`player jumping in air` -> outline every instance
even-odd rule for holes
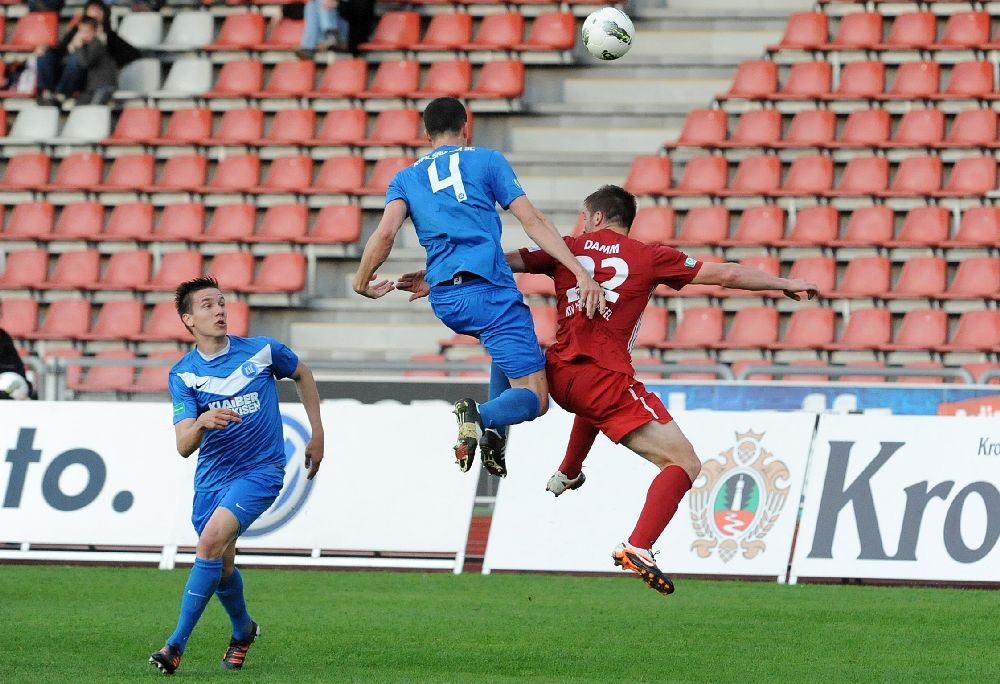
[[[188,640],[212,595],[217,596],[231,619],[233,634],[220,666],[226,669],[241,670],[248,650],[260,633],[260,628],[247,611],[241,574],[235,565],[236,539],[275,501],[283,485],[285,464],[283,424],[278,404],[276,380],[287,376],[294,379],[311,427],[311,438],[304,450],[308,480],[316,476],[325,451],[318,390],[310,369],[286,346],[268,337],[243,338],[227,335],[225,300],[214,278],[204,277],[180,284],[175,293],[175,305],[185,326],[191,331],[197,345],[171,368],[169,378],[177,450],[184,458],[199,450],[195,477],[192,522],[198,534],[195,560],[182,596],[178,624],[163,648],[151,655],[148,661],[164,674],[173,674],[180,664]]]
[[[564,460],[545,488],[557,496],[584,484],[582,464],[599,430],[615,443],[619,442],[661,469],[649,487],[646,500],[632,534],[612,551],[614,563],[638,574],[650,587],[665,595],[674,592],[673,582],[658,568],[651,549],[677,510],[678,504],[700,472],[701,461],[658,397],[636,379],[631,359],[631,343],[654,288],[662,283],[676,290],[690,283],[719,285],[749,290],[782,290],[786,296],[798,300],[800,291],[810,299],[818,293],[815,283],[772,276],[760,270],[733,263],[704,263],[671,247],[648,245],[627,237],[636,212],[636,199],[621,187],[607,185],[583,200],[583,235],[563,238],[574,255],[604,288],[608,311],[590,320],[574,315],[579,304],[571,273],[542,251],[524,249],[506,254],[513,271],[549,274],[554,280],[560,317],[555,343],[547,352],[547,377],[551,395],[558,404],[576,416]],[[402,276],[396,286],[418,296],[427,289],[420,272]]]

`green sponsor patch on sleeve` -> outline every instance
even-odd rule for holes
[[[184,403],[178,403],[173,405],[173,414],[176,416],[182,414],[184,411]]]

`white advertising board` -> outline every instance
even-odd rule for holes
[[[812,577],[996,582],[1000,576],[1000,490],[1000,422],[996,418],[844,415],[823,415],[820,420],[808,475],[802,517],[791,572],[792,579]]]
[[[657,561],[664,570],[680,574],[771,576],[784,581],[816,415],[803,413],[678,411],[673,415],[704,463],[702,472],[653,550],[663,551]],[[510,570],[589,572],[614,572],[610,551],[631,533],[657,469],[626,448],[599,436],[585,465],[586,485],[556,498],[544,488],[564,454],[573,418],[555,405],[543,419],[515,427],[508,448],[509,475],[500,485],[483,570]]]

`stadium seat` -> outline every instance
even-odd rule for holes
[[[117,359],[122,361],[122,365],[96,365],[90,366],[78,384],[67,383],[67,387],[76,392],[112,392],[123,391],[132,384],[134,375],[134,365],[129,362],[135,359],[135,352],[131,350],[101,350],[94,357],[102,359]]]
[[[154,186],[149,190],[160,191],[194,191],[204,188],[206,182],[208,163],[205,156],[197,154],[179,154],[167,159]]]
[[[649,206],[643,206],[638,209],[629,232],[629,237],[647,244],[655,244],[670,245],[674,236],[675,213],[673,207]]]
[[[946,290],[937,293],[932,296],[941,299],[1000,299],[1000,258],[982,256],[980,257],[970,257],[962,260]]]
[[[209,59],[201,57],[181,56],[173,62],[160,90],[147,93],[152,97],[188,97],[203,94],[211,88],[212,82],[212,64]],[[174,21],[176,25],[177,18]]]
[[[30,152],[14,155],[8,158],[3,178],[0,182],[0,189],[11,190],[37,189],[47,185],[50,173],[50,159],[47,154]]]
[[[146,249],[115,252],[109,257],[104,273],[97,285],[97,289],[106,290],[132,290],[144,286],[150,279],[152,263],[152,254]]]
[[[9,240],[34,240],[43,239],[51,234],[54,227],[55,209],[51,203],[46,201],[17,203],[10,212],[5,230],[0,235],[0,239]]]
[[[365,162],[362,156],[333,156],[324,160],[313,184],[310,188],[304,188],[302,192],[313,193],[344,194],[356,194],[364,183]]]
[[[37,330],[32,333],[24,335],[25,339],[42,340],[73,339],[89,330],[91,321],[91,304],[87,300],[71,298],[55,300],[47,306],[43,315],[44,319]]]
[[[706,207],[694,207],[688,211],[675,241],[679,245],[716,245],[729,238],[730,214],[728,208],[721,206],[708,206]]]
[[[991,155],[964,157],[957,159],[951,168],[949,178],[943,189],[933,194],[937,197],[945,197],[980,196],[995,190],[997,186],[997,160]]]
[[[384,51],[408,49],[412,45],[419,42],[420,34],[420,14],[415,11],[386,11],[381,15],[369,41],[361,43],[359,47],[363,51]]]
[[[944,258],[932,256],[930,257],[913,257],[904,262],[898,278],[892,288],[881,296],[886,299],[911,298],[934,298],[945,291],[947,267]]]
[[[260,60],[252,59],[240,59],[224,63],[211,90],[202,93],[202,97],[211,98],[244,98],[260,92],[263,86],[263,64]]]
[[[818,61],[796,62],[791,67],[787,78],[778,93],[772,95],[770,99],[817,99],[828,95],[832,90],[832,65],[828,62]]]
[[[111,114],[109,108],[102,104],[78,104],[72,108],[58,136],[54,136],[49,140],[50,144],[60,144],[77,145],[89,143],[96,143],[109,135],[110,131]]]
[[[389,109],[378,112],[370,136],[356,141],[358,145],[402,146],[417,147],[423,144],[429,144],[426,138],[421,138],[422,122],[419,110],[407,109]]]
[[[265,256],[261,263],[259,271],[251,285],[243,287],[241,291],[251,293],[298,292],[305,290],[306,280],[306,258],[304,254],[296,252],[270,253]]]
[[[784,333],[779,340],[767,343],[767,348],[774,350],[803,349],[822,349],[834,342],[835,326],[835,314],[833,309],[825,307],[796,308],[791,315]]]
[[[538,273],[517,273],[515,278],[518,288],[524,296],[536,296],[552,298],[556,296],[553,279],[549,275]]]
[[[781,139],[782,124],[780,111],[774,109],[747,110],[740,115],[728,144],[737,147],[765,147],[773,145]]]
[[[46,47],[56,45],[58,38],[57,31],[59,18],[57,12],[32,11],[22,15],[17,19],[9,42],[0,45],[0,52],[29,52],[41,47]]]
[[[771,144],[778,147],[825,147],[834,142],[836,127],[836,115],[832,110],[814,109],[806,109],[796,112],[783,139]]]
[[[727,115],[725,111],[718,109],[694,109],[689,111],[676,141],[665,143],[664,147],[669,149],[682,146],[703,147],[723,146],[727,140]]]
[[[672,164],[670,158],[662,155],[638,155],[632,160],[628,174],[623,184],[624,189],[637,196],[646,195],[660,195],[671,187]]]
[[[778,321],[779,315],[777,309],[770,307],[747,307],[739,310],[734,315],[730,329],[722,341],[714,343],[711,347],[719,349],[742,349],[766,347],[776,342],[778,338]]]
[[[211,51],[220,50],[248,50],[264,42],[266,23],[266,19],[263,14],[254,12],[231,14],[226,16],[214,41],[202,47],[202,49]]]
[[[838,85],[834,92],[827,97],[830,99],[872,99],[882,95],[885,88],[885,63],[876,59],[868,61],[850,62],[842,66]]]
[[[175,51],[189,51],[199,49],[212,43],[214,30],[214,17],[212,13],[201,10],[178,11],[173,17],[163,42],[159,47],[160,50]]]
[[[888,351],[927,351],[943,345],[947,341],[948,321],[946,312],[940,309],[914,309],[906,312],[903,317],[899,327],[891,342],[881,345],[881,349]]]
[[[96,250],[74,250],[60,253],[56,261],[52,275],[45,281],[34,286],[40,289],[93,289],[98,282],[100,269],[100,253]]]
[[[414,163],[417,158],[410,156],[396,156],[392,157],[385,157],[377,160],[373,168],[366,184],[357,190],[358,194],[369,195],[384,195],[392,178],[400,171]]]
[[[725,157],[710,155],[694,156],[687,160],[681,178],[676,187],[662,190],[659,194],[668,195],[691,195],[716,194],[726,189],[728,177],[728,166]]]
[[[429,68],[420,89],[411,93],[410,97],[417,99],[431,99],[446,96],[459,97],[470,91],[472,84],[472,67],[470,61],[463,59],[456,59],[452,60],[439,60],[432,63]]]
[[[696,307],[686,309],[682,315],[672,336],[660,345],[665,349],[692,348],[702,349],[714,346],[723,340],[723,311],[716,307]]]
[[[300,46],[304,30],[304,20],[283,16],[278,19],[277,23],[273,24],[264,43],[258,46],[260,50],[266,52],[294,50]]]
[[[1000,352],[1000,311],[992,309],[966,311],[961,314],[954,333],[947,342],[936,347],[937,351],[946,352]]]
[[[72,202],[64,205],[52,232],[44,237],[54,240],[86,240],[95,241],[99,239],[103,228],[104,208],[101,203],[92,201],[83,201],[81,202]]]
[[[330,98],[353,97],[367,88],[368,72],[367,62],[359,58],[353,59],[339,59],[329,63],[322,76],[315,92],[306,94],[312,98]]]
[[[187,241],[196,239],[204,230],[204,207],[201,203],[189,202],[169,204],[164,207],[154,230],[155,240],[178,241]]]
[[[782,36],[777,44],[768,46],[768,51],[789,50],[815,50],[828,43],[828,15],[822,12],[813,12],[795,12],[790,15]]]
[[[988,380],[985,379],[986,373],[991,371],[1000,370],[1000,363],[985,362],[977,363],[963,364],[963,368],[969,371],[973,376],[978,384],[989,384],[993,385],[1000,384],[1000,376],[995,376]]]
[[[82,377],[83,367],[73,360],[78,359],[83,356],[81,350],[64,348],[65,349],[46,349],[44,356],[45,362],[49,365],[58,364],[59,369],[56,373],[64,373],[65,381],[67,387],[78,387]]]
[[[417,51],[434,50],[455,50],[470,42],[472,37],[472,16],[466,12],[444,12],[432,16],[430,21],[419,42],[411,44],[408,49]]]
[[[937,21],[935,14],[929,11],[912,11],[897,14],[894,18],[886,42],[876,47],[883,49],[912,49],[927,48],[936,43]]]
[[[485,99],[490,98],[509,99],[521,97],[524,93],[525,81],[525,65],[519,60],[512,59],[508,60],[493,60],[483,65],[471,91],[465,94],[465,99]]]
[[[444,354],[418,354],[410,357],[409,361],[418,366],[421,364],[442,364],[447,363],[448,359]],[[439,370],[419,368],[414,368],[403,371],[403,377],[445,377],[449,374],[444,370]]]
[[[850,158],[845,166],[838,185],[834,190],[826,192],[831,196],[846,195],[876,195],[886,190],[889,183],[889,162],[885,157],[867,156]]]
[[[196,190],[203,192],[241,192],[256,187],[260,178],[260,159],[258,155],[248,153],[227,155],[218,161],[215,166],[215,171],[210,181]]]
[[[314,90],[316,69],[315,62],[311,60],[294,60],[280,62],[274,66],[263,92],[257,93],[257,97],[268,98],[281,98],[300,97]]]
[[[840,298],[868,298],[881,297],[890,290],[890,263],[888,258],[879,256],[872,257],[859,257],[851,260],[848,264],[836,290],[826,293],[830,296]]]
[[[70,154],[62,159],[52,182],[43,187],[49,191],[94,189],[101,184],[103,173],[103,159],[100,154],[93,152],[76,152]]]
[[[147,283],[137,285],[135,289],[142,291],[173,291],[179,283],[199,277],[202,273],[203,255],[197,251],[170,251],[164,253],[160,259],[159,265],[156,271]]]
[[[303,242],[308,232],[308,207],[303,204],[286,203],[288,204],[275,204],[267,207],[258,232],[249,238],[255,242],[270,242],[290,244]]]
[[[908,212],[898,235],[894,239],[881,243],[886,246],[893,247],[922,247],[935,246],[947,240],[949,233],[951,217],[949,210],[940,206],[924,206],[913,208]]]
[[[998,113],[991,109],[968,109],[957,112],[952,121],[951,128],[943,141],[937,143],[937,147],[962,147],[991,146],[996,143],[998,132]]]
[[[6,137],[0,140],[0,144],[19,143],[17,144],[40,143],[57,136],[60,116],[60,109],[53,106],[38,106],[24,111],[17,116],[9,133]]]
[[[557,316],[555,307],[547,305],[538,305],[530,307],[530,310],[539,344],[544,347],[548,347],[554,344],[557,325]]]
[[[515,45],[521,42],[524,32],[524,15],[516,11],[509,11],[485,15],[481,20],[475,38],[470,42],[459,47],[467,51],[484,50],[509,50]]]
[[[640,320],[638,331],[633,334],[632,349],[657,349],[661,343],[666,342],[668,329],[668,314],[667,310],[654,305],[648,305],[645,310]]]
[[[152,154],[126,154],[116,157],[113,161],[104,183],[100,186],[99,190],[107,192],[114,191],[134,191],[150,189],[153,185],[155,173],[155,160]]]
[[[229,334],[246,337],[250,332],[250,312],[248,303],[244,301],[235,301],[229,300],[226,304],[227,321]]]
[[[889,342],[891,338],[891,313],[886,309],[852,309],[841,336],[833,343],[825,345],[825,349],[833,351],[848,350],[874,350]]]
[[[151,95],[160,88],[161,78],[161,63],[159,59],[150,57],[137,59],[124,66],[119,72],[116,89],[113,94],[114,98],[124,100]],[[210,63],[207,70],[203,71],[206,82],[210,82]]]
[[[36,299],[29,297],[14,298],[10,297],[3,297],[3,314],[0,320],[3,329],[14,339],[24,338],[37,330],[39,305]],[[8,255],[8,269],[10,257]]]
[[[142,301],[131,299],[126,300],[116,300],[107,302],[101,306],[94,323],[90,330],[76,335],[76,339],[87,341],[106,341],[123,340],[141,331],[143,322],[144,308]]]
[[[204,233],[192,237],[192,241],[221,242],[241,242],[253,235],[256,225],[256,208],[254,204],[238,203],[236,204],[224,204],[217,206],[214,210]]]
[[[993,67],[991,61],[976,61],[961,62],[953,65],[949,79],[942,93],[935,96],[935,99],[960,98],[989,98],[995,93]]]
[[[161,113],[159,109],[152,107],[133,107],[123,109],[109,138],[102,142],[107,145],[112,144],[124,144],[147,143],[160,137],[161,123]]]
[[[307,187],[312,183],[313,161],[309,155],[285,155],[271,160],[260,186],[255,188],[246,188],[255,192],[264,194],[298,192],[302,188]]]
[[[792,264],[788,274],[788,278],[805,280],[815,283],[818,287],[820,296],[824,296],[835,287],[836,273],[836,263],[833,257],[825,256],[811,256],[797,258]]]
[[[164,393],[168,391],[170,365],[148,365],[139,368],[133,383],[124,389],[131,393]],[[147,360],[162,359],[176,362],[184,355],[184,351],[174,350],[151,351],[147,356]]]
[[[776,93],[778,88],[778,74],[776,62],[768,60],[748,60],[740,63],[730,89],[726,92],[717,96],[718,100],[739,99],[767,99]]]
[[[901,118],[895,133],[888,143],[884,142],[881,144],[901,147],[926,147],[935,145],[943,139],[945,119],[943,111],[936,108],[920,108],[907,111]]]
[[[822,47],[826,49],[839,50],[862,49],[870,48],[882,42],[883,32],[883,19],[882,14],[876,11],[850,12],[841,16],[837,31],[830,43]]]
[[[920,61],[916,62],[904,62],[897,67],[896,75],[892,85],[880,99],[900,99],[907,100],[931,98],[938,94],[940,79],[940,66],[937,62],[927,61]]]
[[[361,208],[357,205],[326,205],[319,212],[311,231],[303,242],[334,244],[350,244],[358,242],[361,236]]]
[[[890,138],[891,117],[888,111],[883,109],[856,109],[849,113],[839,137],[833,147],[863,147],[880,146],[886,143]]]
[[[354,96],[362,99],[373,98],[404,98],[419,89],[420,65],[416,60],[387,60],[379,63],[372,81],[369,87],[353,94]]]
[[[775,205],[757,205],[744,208],[741,214],[734,233],[731,239],[721,240],[720,245],[770,245],[780,241],[784,234],[786,213],[784,209]]]
[[[247,252],[224,252],[215,255],[208,270],[209,274],[217,278],[220,283],[228,290],[239,292],[250,286],[253,280],[255,265],[253,255]]]
[[[248,144],[262,139],[264,130],[264,112],[259,108],[251,107],[249,108],[238,108],[226,110],[222,115],[218,129],[212,137],[212,142],[219,144]]]
[[[778,246],[818,246],[827,245],[833,242],[838,238],[839,224],[839,213],[836,208],[828,205],[815,205],[801,208],[797,211],[795,221],[787,235],[774,243]]]
[[[823,155],[804,155],[795,158],[790,165],[784,184],[776,193],[787,195],[813,195],[829,192],[833,185],[834,171],[834,165],[831,157]]]
[[[190,333],[183,324],[172,300],[166,300],[155,303],[148,318],[140,332],[130,335],[128,339],[133,342],[191,342],[192,338]],[[176,283],[181,281],[175,281],[170,290],[176,288]]]
[[[195,144],[204,143],[212,138],[212,112],[206,108],[182,108],[172,112],[162,137],[153,141],[153,143],[162,145],[173,144]]]
[[[367,137],[367,115],[364,109],[358,108],[349,108],[331,110],[325,114],[316,138],[306,142],[310,144],[323,145],[355,145],[356,141]]]
[[[22,249],[6,252],[5,259],[5,266],[0,276],[0,290],[31,288],[47,279],[48,273],[49,252],[44,249]],[[4,314],[6,320],[6,310]]]
[[[993,206],[973,206],[965,209],[962,213],[957,232],[952,239],[943,242],[941,246],[950,247],[973,246],[994,246],[1000,242],[1000,222],[998,218],[997,209]]]
[[[894,213],[891,207],[884,205],[860,207],[852,211],[842,236],[830,244],[839,247],[862,246],[868,246],[882,244],[892,239],[894,232]]]
[[[947,20],[940,40],[931,46],[934,49],[980,48],[990,42],[990,14],[985,11],[961,11],[950,15]]]
[[[523,43],[515,44],[512,49],[523,51],[546,50],[571,50],[575,44],[577,32],[576,20],[572,12],[544,12],[534,17],[529,28],[527,38]]]
[[[901,160],[898,166],[887,191],[880,193],[884,196],[898,196],[929,195],[941,189],[942,176],[942,162],[940,157],[935,155],[910,156]]]
[[[260,144],[301,145],[305,141],[310,141],[315,138],[315,131],[316,115],[313,109],[284,109],[276,112],[264,140],[256,141]]]

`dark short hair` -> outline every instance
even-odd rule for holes
[[[88,0],[85,4],[83,8],[83,12],[85,13],[87,9],[91,6],[99,7],[102,10],[103,14],[102,16],[107,20],[109,17],[109,9],[106,3],[101,0]]]
[[[604,185],[587,197],[584,201],[585,208],[592,213],[599,211],[604,214],[606,222],[620,225],[629,230],[636,215],[636,197],[617,185]]]
[[[423,123],[427,132],[432,138],[445,133],[459,133],[467,121],[467,113],[465,107],[458,99],[451,97],[442,97],[433,100],[426,107],[423,114]]]
[[[98,21],[92,17],[88,16],[84,16],[80,21],[78,25],[83,27],[84,25],[92,27],[95,31],[99,29],[100,25]]]
[[[218,281],[213,276],[202,276],[182,283],[177,288],[175,292],[175,306],[179,316],[183,316],[184,314],[191,313],[191,295],[195,292],[206,289],[212,288],[219,289]]]

